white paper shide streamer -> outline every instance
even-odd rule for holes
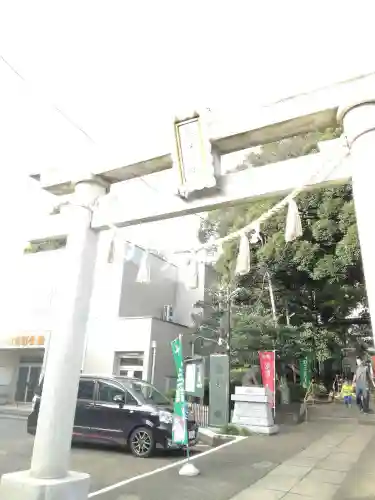
[[[147,251],[143,251],[143,255],[142,255],[138,272],[136,280],[139,283],[150,283],[150,276],[151,272],[150,267],[150,256],[148,251],[146,250]]]
[[[235,274],[240,276],[248,274],[250,271],[250,246],[248,238],[246,234],[242,234],[240,239],[239,250],[236,265]]]
[[[136,247],[133,243],[126,241],[125,240],[125,244],[123,257],[126,262],[133,261],[134,261],[134,259],[136,251]]]
[[[249,240],[251,244],[255,244],[261,241],[260,230],[260,225],[259,223],[255,223],[253,228],[250,231],[249,236]]]
[[[113,227],[110,231],[110,241],[107,259],[108,264],[109,263],[113,263],[115,254],[116,233],[116,229],[114,228]]]
[[[290,242],[295,240],[299,237],[301,237],[303,233],[301,220],[298,209],[297,205],[294,199],[291,199],[288,204],[288,209],[286,221],[285,234],[285,241]]]

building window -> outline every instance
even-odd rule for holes
[[[25,254],[37,253],[45,251],[55,250],[66,247],[67,240],[66,236],[65,238],[49,239],[38,242],[29,242],[28,246],[24,250]]]
[[[33,364],[31,363],[39,364],[43,364],[43,356],[21,356],[20,359],[19,363],[22,364]]]
[[[144,352],[117,352],[115,356],[115,373],[120,376],[131,378],[136,378],[143,379]]]
[[[137,370],[120,370],[120,371],[119,375],[123,377],[136,378],[140,379],[141,381],[143,378],[143,371]]]
[[[94,398],[94,389],[95,385],[94,381],[86,380],[81,380],[79,384],[78,395],[78,399],[89,400],[93,400]]]
[[[121,367],[135,366],[143,366],[143,355],[140,357],[120,357],[120,365]]]

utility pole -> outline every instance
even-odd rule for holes
[[[274,323],[275,328],[276,328],[278,323],[276,310],[274,293],[272,283],[271,277],[269,271],[267,270],[266,272],[267,276],[269,293],[271,305],[272,315]]]
[[[230,393],[231,373],[231,311],[232,299],[230,289],[228,286],[227,293],[227,348],[228,354],[229,372],[228,389]]]

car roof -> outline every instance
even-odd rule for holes
[[[134,377],[118,376],[106,374],[101,374],[83,373],[81,374],[80,375],[80,379],[92,379],[99,380],[97,379],[112,381],[120,381],[122,380],[132,382],[143,382],[147,383],[147,382]],[[44,380],[44,375],[41,381],[42,383]]]
[[[122,380],[138,382],[145,382],[140,379],[132,377],[103,374],[81,374],[80,376],[81,380],[83,378],[100,379],[117,381]]]

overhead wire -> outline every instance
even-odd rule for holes
[[[54,111],[58,113],[61,116],[73,127],[85,136],[86,139],[93,144],[96,144],[92,137],[76,122],[66,113],[59,107],[55,103],[50,104],[50,105]],[[20,79],[26,84],[31,85],[26,79],[4,56],[0,54],[0,60]]]
[[[183,250],[174,250],[174,254],[196,253],[202,250],[212,249],[216,246],[233,240],[249,232],[267,220],[287,205],[289,201],[293,199],[306,189],[313,183],[315,177],[322,173],[326,168],[325,162],[320,170],[319,169],[299,187],[293,190],[279,202],[275,204],[272,208],[268,210],[255,220],[249,223],[242,228],[231,233],[223,237],[208,241],[208,242]],[[52,103],[52,108],[70,124],[74,128],[84,135],[87,140],[96,145],[96,143],[93,139],[81,126],[71,119],[61,108]],[[0,60],[19,78],[25,83],[29,83],[20,73],[4,56],[0,54]],[[143,177],[137,178],[150,189],[161,195],[165,194],[146,181]],[[326,173],[325,178],[350,154],[348,152]],[[110,229],[115,230],[119,229],[114,224],[110,224]],[[200,220],[205,222],[207,220],[197,214],[192,214],[200,218]],[[174,198],[171,194],[170,196]]]
[[[84,135],[86,139],[90,141],[92,144],[97,145],[93,138],[76,122],[56,104],[52,103],[50,105],[54,111],[60,115],[73,127]],[[27,80],[4,56],[0,54],[0,60],[20,79],[25,83],[29,85],[31,84]],[[138,180],[155,192],[160,195],[165,195],[160,190],[153,186],[147,181],[142,177],[138,177]],[[205,218],[202,217],[197,214],[191,214],[197,217],[203,222],[205,222]],[[170,196],[174,198],[171,194]]]

